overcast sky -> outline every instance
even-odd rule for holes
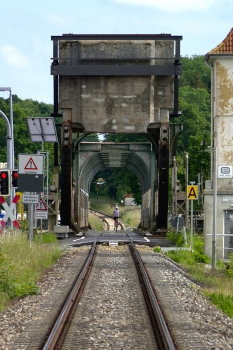
[[[12,93],[23,99],[30,98],[40,102],[53,103],[53,79],[50,73],[50,69],[53,45],[50,36],[70,33],[77,34],[159,34],[163,33],[183,36],[181,43],[181,56],[204,55],[223,41],[233,26],[233,0],[112,0],[67,0],[60,3],[56,0],[42,0],[38,1],[26,0],[1,1],[0,65],[0,87],[11,87]],[[8,98],[9,92],[0,92],[0,96]]]

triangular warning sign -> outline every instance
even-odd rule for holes
[[[32,157],[31,157],[26,165],[24,169],[27,170],[38,170],[38,169],[33,160]]]
[[[39,211],[47,211],[47,208],[43,200],[42,201],[42,197],[36,207],[36,210]]]
[[[197,199],[197,186],[188,186],[188,197],[186,198],[191,199]]]

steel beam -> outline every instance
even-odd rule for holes
[[[133,40],[173,40],[178,41],[182,40],[183,36],[173,36],[169,34],[65,34],[61,36],[51,36],[51,40],[56,41],[67,40],[65,41],[71,40],[75,41],[80,40]]]
[[[175,66],[177,65],[120,65],[117,64],[113,65],[51,65],[51,75],[58,76],[58,75],[63,76],[113,76],[117,75],[122,76],[140,76],[151,75],[162,76],[181,75],[182,71],[181,65]]]

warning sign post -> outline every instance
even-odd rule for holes
[[[36,206],[36,219],[40,219],[43,220],[48,219],[48,210],[44,202],[41,197],[39,202]]]
[[[21,192],[34,192],[38,193],[43,192],[44,188],[44,154],[18,154],[18,190]]]
[[[193,200],[197,200],[198,198],[198,186],[193,184],[195,184],[195,182],[190,182],[191,185],[188,185],[187,188],[187,200],[191,200],[191,251],[192,253],[193,241]]]
[[[198,186],[196,185],[188,185],[187,188],[187,199],[192,200],[197,200],[198,198]]]

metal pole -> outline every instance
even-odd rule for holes
[[[191,199],[191,252],[192,254],[193,246],[193,199]],[[191,185],[193,185],[196,183],[194,182],[190,182]]]
[[[217,147],[214,147],[214,185],[213,206],[213,220],[212,243],[212,269],[215,269],[216,267],[216,223],[217,205]]]
[[[177,171],[176,162],[176,158],[174,155],[173,160],[173,169],[174,173],[173,171],[174,177],[174,208],[175,216],[177,216]]]
[[[4,118],[7,125],[7,138],[6,136],[7,142],[7,169],[12,170],[12,153],[13,149],[12,144],[13,140],[12,135],[12,129],[9,120],[5,114],[0,110],[0,113],[3,117]],[[9,206],[11,205],[12,201],[12,189],[10,189],[10,196],[9,196],[7,201]],[[13,226],[12,222],[9,217],[8,224],[9,222],[9,227],[12,231]]]
[[[191,253],[193,249],[193,199],[191,199]]]
[[[13,106],[12,97],[11,88],[10,90],[10,121],[12,136],[12,141],[11,145],[12,149],[11,158],[12,156],[11,165],[11,169],[13,169],[15,168],[14,151],[14,133],[13,116]],[[8,201],[9,206],[11,204],[13,199],[15,195],[15,189],[11,188],[11,192],[10,193],[11,195],[8,200],[9,202]],[[17,213],[16,208],[13,209],[13,212],[14,216],[16,212],[16,220],[17,218]],[[11,222],[11,229],[13,229],[13,226]]]
[[[201,188],[200,184],[201,186],[200,181],[200,172],[198,175],[198,206],[200,203],[200,186]]]
[[[29,228],[29,235],[30,249],[32,245],[33,231],[33,204],[30,204],[30,213]]]
[[[10,89],[10,122],[11,126],[12,138],[12,169],[14,169],[15,162],[14,159],[14,135],[13,118],[13,111],[12,94]]]
[[[185,226],[187,230],[188,221],[188,217],[189,205],[188,195],[187,193],[188,183],[188,153],[186,153],[186,186],[185,190],[186,194],[185,203]]]

